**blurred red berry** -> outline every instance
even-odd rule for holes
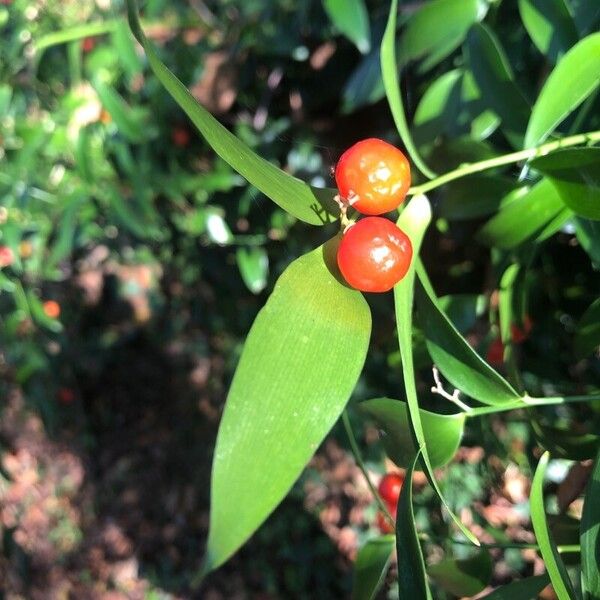
[[[533,325],[530,316],[526,314],[523,320],[522,328],[515,324],[511,324],[511,329],[512,339],[513,343],[518,344],[522,343],[528,338],[531,331]]]
[[[379,510],[376,515],[376,524],[378,528],[382,534],[387,534],[394,533],[395,529],[394,527],[387,517]],[[391,514],[394,516],[394,513]]]
[[[75,392],[71,388],[63,387],[58,390],[57,394],[57,398],[60,403],[65,405],[72,404],[75,399]]]
[[[9,247],[5,246],[0,246],[0,268],[6,267],[11,265],[14,259],[14,256],[12,251]]]
[[[395,510],[404,480],[404,477],[398,473],[387,473],[381,480],[378,487],[378,491],[382,499]]]
[[[488,348],[486,358],[487,362],[492,365],[499,366],[503,365],[504,359],[504,345],[499,337],[492,342]]]
[[[91,52],[94,48],[96,44],[96,39],[93,37],[87,37],[82,40],[81,45],[82,50],[86,53]]]
[[[191,137],[190,133],[188,129],[182,126],[178,126],[173,128],[172,133],[172,140],[175,146],[181,147],[185,147],[189,144]]]
[[[43,303],[43,311],[49,318],[56,319],[60,316],[61,310],[60,304],[53,300],[48,300]]]

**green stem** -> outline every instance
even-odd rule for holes
[[[521,543],[511,542],[509,543],[489,543],[491,544],[482,543],[480,548],[493,549],[530,549],[539,550],[539,545],[534,543]],[[573,553],[580,552],[580,545],[563,545],[557,547],[560,553]],[[450,543],[461,545],[471,545],[470,542],[464,540],[452,539]]]
[[[409,195],[415,195],[422,194],[437,188],[451,181],[476,173],[497,167],[528,160],[551,153],[559,149],[582,144],[600,142],[600,131],[578,134],[543,144],[536,147],[500,156],[495,158],[473,163],[467,163],[454,170],[421,185],[413,187],[409,190]]]
[[[600,395],[589,395],[585,396],[574,396],[564,397],[560,396],[541,398],[534,398],[526,396],[521,400],[496,406],[485,406],[472,408],[470,412],[466,413],[466,417],[477,417],[483,415],[519,409],[525,409],[540,406],[554,405],[570,403],[596,401],[600,400]]]
[[[351,427],[347,411],[345,409],[342,414],[342,421],[349,439],[351,449],[357,464],[361,470],[372,493],[379,507],[390,523],[395,527],[395,521],[376,489],[370,478]]]

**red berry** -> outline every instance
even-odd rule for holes
[[[397,148],[380,139],[370,138],[357,143],[344,152],[337,164],[335,171],[335,178],[341,197],[359,212],[369,215],[379,215],[396,209],[405,198],[411,183],[410,166],[404,154]]]
[[[384,218],[378,217],[366,217],[353,225],[345,232],[338,248],[337,259],[339,268],[346,282],[353,288],[366,292],[384,292],[389,290],[405,276],[409,268],[412,257],[412,244],[407,235],[392,222]]]
[[[61,310],[60,304],[53,300],[48,300],[43,303],[43,310],[46,315],[47,316],[52,319],[56,319],[60,316]]]
[[[11,265],[14,259],[14,255],[10,247],[4,246],[0,246],[0,268],[6,267]]]
[[[73,403],[75,399],[75,392],[70,388],[63,387],[59,389],[57,393],[57,397],[58,401],[62,404],[68,405]]]
[[[179,147],[184,147],[188,145],[190,141],[190,133],[188,129],[184,127],[181,126],[173,128],[172,133],[172,140],[174,144]]]
[[[490,345],[488,348],[486,358],[488,363],[492,365],[499,366],[503,365],[504,359],[504,346],[500,338],[496,338]]]
[[[404,480],[404,477],[398,473],[387,473],[381,480],[378,487],[378,491],[381,497],[393,510],[395,512],[398,500]]]
[[[87,37],[82,40],[81,45],[83,52],[87,53],[91,52],[94,48],[96,44],[96,41],[94,37]]]
[[[513,343],[518,344],[522,343],[528,338],[531,331],[533,325],[530,316],[526,314],[523,320],[522,328],[515,324],[511,324],[511,329],[512,339]]]
[[[392,524],[384,514],[379,510],[376,515],[376,524],[382,534],[387,534],[394,533],[394,528]],[[394,516],[393,512],[391,516]]]

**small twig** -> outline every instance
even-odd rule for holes
[[[449,394],[444,388],[440,378],[439,371],[435,365],[434,365],[432,369],[434,381],[435,381],[436,385],[431,388],[432,393],[438,394],[456,404],[462,411],[467,413],[471,412],[472,408],[460,400],[460,391],[456,388],[453,393]]]

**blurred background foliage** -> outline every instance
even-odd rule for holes
[[[212,153],[150,71],[127,26],[121,2],[1,0],[0,7],[0,410],[2,558],[0,562],[0,587],[6,598],[345,598],[351,587],[351,563],[358,545],[375,531],[375,505],[351,458],[343,432],[335,430],[286,501],[244,549],[197,592],[188,586],[200,562],[206,534],[210,462],[220,411],[245,334],[279,274],[292,259],[332,236],[336,229],[304,226],[267,200]],[[277,0],[148,0],[143,7],[144,26],[163,60],[205,106],[256,152],[314,186],[332,186],[330,169],[346,146],[363,137],[381,137],[399,143],[384,95],[378,55],[389,3],[371,0],[357,22],[346,24],[336,2]],[[512,185],[499,172],[473,182],[458,182],[433,195],[437,226],[425,244],[424,260],[455,324],[484,355],[498,334],[498,291],[502,274],[514,259],[530,265],[518,289],[527,300],[532,333],[515,349],[528,391],[539,396],[599,389],[600,360],[576,332],[578,321],[599,294],[600,230],[596,222],[577,218],[562,222],[540,251],[527,242],[512,248],[473,237]],[[593,404],[537,410],[538,433],[524,417],[501,417],[469,423],[461,449],[442,482],[452,508],[498,540],[532,541],[526,503],[533,449],[541,427],[569,428],[579,434],[598,430],[600,406]],[[464,30],[437,59],[409,64],[403,72],[403,91],[417,146],[437,171],[444,172],[467,160],[477,160],[511,151],[511,137],[498,128],[501,118],[481,100],[468,51],[454,50],[464,41]],[[553,59],[540,53],[523,27],[515,1],[485,5],[524,95],[533,99]],[[355,396],[399,395],[401,380],[390,297],[369,297],[375,319],[370,356]],[[448,527],[428,488],[419,495],[416,516],[420,530],[431,536],[430,559],[442,556]],[[495,583],[540,570],[536,553],[517,549],[496,552]],[[353,412],[352,420],[375,478],[387,468],[376,427]],[[430,393],[423,335],[415,331],[415,349],[424,404],[444,411],[443,400]],[[572,1],[580,34],[596,30],[600,19],[595,2]],[[569,490],[560,484],[571,463],[552,462],[559,504]],[[581,118],[580,130],[599,129],[598,99]],[[421,3],[402,2],[399,19],[402,26]]]

